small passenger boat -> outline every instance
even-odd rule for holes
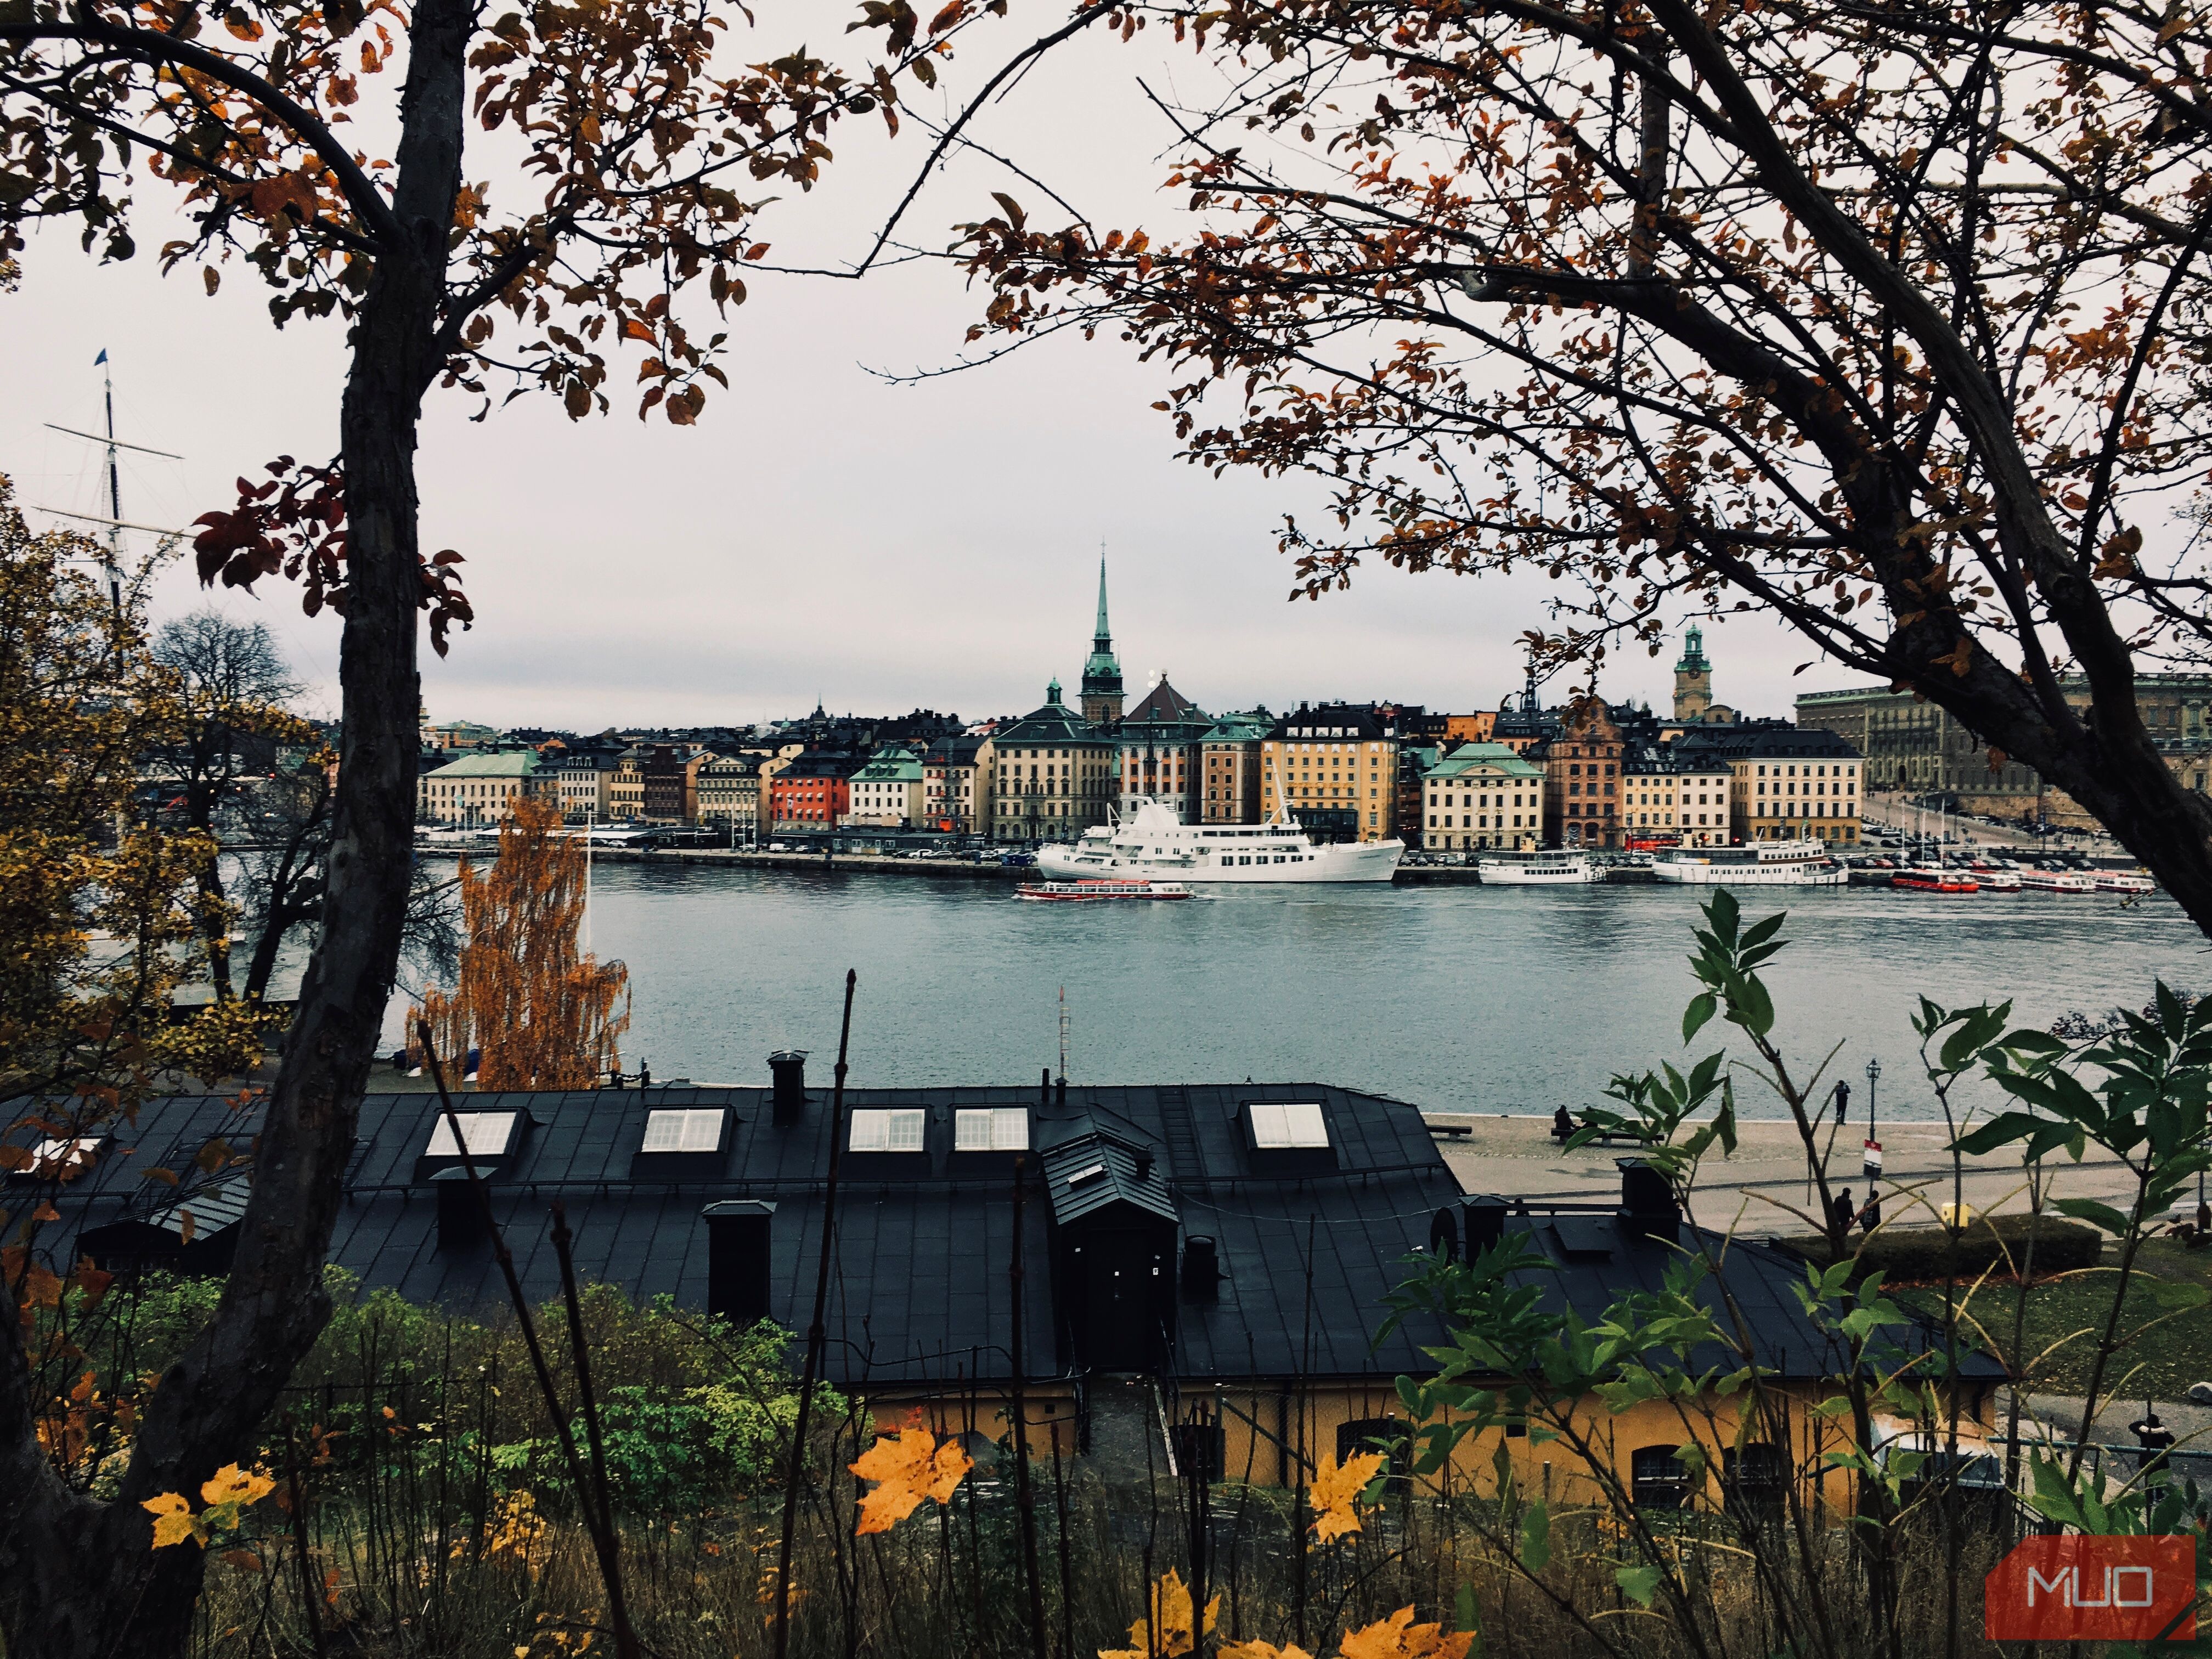
[[[2106,870],[2097,872],[2094,878],[2098,891],[2139,895],[2155,891],[2155,882],[2145,872],[2141,871],[2129,872]]]
[[[1980,884],[1974,876],[1966,872],[1932,866],[1922,866],[1900,870],[1893,876],[1890,884],[1893,890],[1949,894],[1971,894],[1978,891]]]
[[[1126,899],[1183,900],[1194,896],[1189,887],[1182,883],[1146,880],[1104,878],[1025,884],[1018,890],[1018,897],[1029,902],[1091,902]]]

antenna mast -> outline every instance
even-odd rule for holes
[[[112,606],[118,617],[120,614],[119,568],[121,556],[121,535],[119,489],[119,473],[112,398],[112,371],[108,365],[106,350],[102,349],[98,362],[102,368],[106,423],[106,447],[110,500],[110,524],[106,531],[109,553],[106,569],[111,592]]]
[[[1064,984],[1059,988],[1059,1029],[1060,1046],[1059,1081],[1063,1084],[1066,1081],[1069,1028],[1069,1018]]]

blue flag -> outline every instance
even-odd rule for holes
[[[95,360],[95,366],[106,363],[107,359],[107,353],[104,348]]]

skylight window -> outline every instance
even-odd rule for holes
[[[853,1111],[848,1150],[854,1152],[921,1152],[925,1149],[924,1134],[925,1112],[920,1109],[866,1109]]]
[[[1326,1148],[1330,1145],[1322,1106],[1316,1103],[1249,1102],[1255,1146],[1267,1150]]]
[[[512,1137],[518,1115],[517,1112],[456,1113],[468,1154],[472,1158],[503,1154]],[[461,1149],[453,1138],[453,1118],[441,1112],[435,1121],[424,1156],[433,1158],[461,1156]]]
[[[956,1152],[1024,1152],[1029,1150],[1029,1126],[1027,1108],[962,1109],[956,1112]]]
[[[32,1165],[25,1173],[37,1179],[68,1178],[83,1171],[95,1163],[101,1138],[94,1136],[73,1139],[46,1139],[32,1150]]]
[[[720,1149],[724,1110],[717,1107],[653,1110],[649,1112],[640,1150],[644,1152],[714,1152]]]

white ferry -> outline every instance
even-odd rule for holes
[[[1058,881],[1168,877],[1189,884],[1390,882],[1406,850],[1402,842],[1324,844],[1316,842],[1286,814],[1262,825],[1184,825],[1171,811],[1152,798],[1139,797],[1120,823],[1088,829],[1078,842],[1047,845],[1036,854],[1039,875]]]
[[[1606,880],[1606,873],[1581,852],[1559,849],[1522,854],[1489,854],[1478,856],[1476,867],[1480,882],[1486,885],[1553,885],[1599,883]]]
[[[1070,881],[1053,881],[1024,884],[1018,890],[1018,896],[1024,901],[1082,902],[1127,899],[1164,900],[1186,900],[1194,896],[1185,883],[1133,879],[1102,878]]]
[[[2136,895],[2149,893],[2155,890],[2155,882],[2143,871],[2128,872],[2106,870],[2097,872],[2094,878],[2096,890],[2102,891]]]
[[[1808,838],[1694,851],[1683,849],[1656,857],[1651,867],[1655,876],[1662,882],[1684,884],[1719,885],[1843,886],[1848,883],[1849,870],[1831,857],[1824,842]]]
[[[2094,892],[2097,884],[2090,874],[2073,871],[2031,868],[2021,872],[2022,885],[2028,890],[2069,893]]]

